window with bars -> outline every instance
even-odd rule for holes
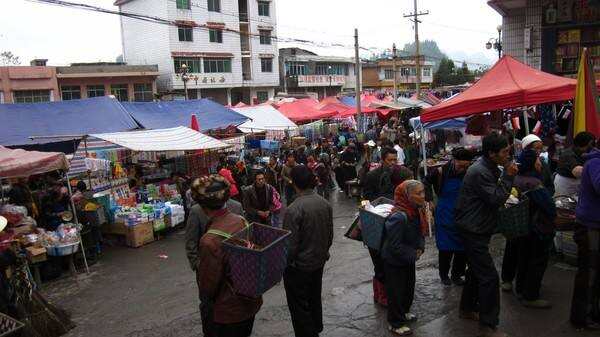
[[[188,73],[201,73],[201,58],[197,57],[177,57],[175,58],[174,59],[174,69],[176,73],[181,73],[181,65],[185,64],[186,65],[188,69]]]
[[[385,69],[384,72],[384,79],[389,80],[393,80],[394,76],[394,73],[393,69]]]
[[[51,91],[49,90],[22,90],[18,91],[14,91],[13,94],[14,99],[14,103],[29,103],[48,102],[50,101]]]
[[[89,85],[85,88],[87,89],[87,97],[89,98],[105,96],[105,86],[103,85]]]
[[[61,86],[61,97],[63,101],[76,99],[80,99],[81,97],[81,90],[80,86]]]
[[[265,45],[270,45],[271,43],[271,31],[269,30],[259,30],[260,42],[260,44]]]
[[[127,101],[129,100],[128,95],[128,85],[126,84],[115,84],[111,85],[111,94],[115,96],[119,101]]]
[[[306,75],[307,73],[306,68],[306,64],[291,62],[286,64],[286,75],[289,76],[302,75]]]
[[[190,9],[191,0],[176,0],[176,5],[177,9]]]
[[[144,102],[148,102],[153,100],[154,96],[153,92],[152,85],[151,83],[141,83],[137,84],[134,84],[134,101]]]
[[[215,43],[223,43],[223,31],[219,29],[209,29],[209,41]]]
[[[179,27],[178,28],[178,33],[179,41],[192,42],[193,40],[193,27],[181,26]]]
[[[416,76],[417,74],[416,67],[411,67],[410,70],[410,75],[412,76]]]
[[[410,75],[410,71],[408,67],[402,67],[401,70],[401,76],[408,76]]]
[[[426,77],[430,77],[432,72],[430,71],[433,70],[429,67],[424,67],[422,71],[422,75]]]
[[[258,10],[259,16],[270,16],[270,2],[268,1],[258,1]]]
[[[215,12],[220,12],[220,0],[208,0],[208,11]]]
[[[271,58],[261,58],[261,71],[264,72],[273,72],[273,59]]]
[[[268,92],[266,91],[257,91],[257,99],[259,103],[263,103],[267,101],[268,101],[269,97]]]
[[[215,58],[213,59],[204,59],[204,73],[230,73],[231,71],[231,59],[219,59]]]
[[[348,76],[348,66],[344,64],[317,64],[315,68],[315,74],[318,75],[339,75]]]

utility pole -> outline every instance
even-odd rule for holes
[[[429,14],[430,11],[418,12],[417,0],[414,0],[414,12],[403,16],[411,19],[412,17],[411,21],[414,22],[415,36],[415,44],[416,50],[415,55],[416,77],[416,89],[417,97],[420,97],[421,87],[420,89],[421,83],[421,77],[420,54],[420,47],[418,31],[418,25],[420,22],[418,18],[420,16]]]
[[[392,55],[393,65],[393,97],[394,103],[397,103],[397,69],[396,58],[397,52],[395,43],[394,42],[392,50],[393,56]]]
[[[362,123],[361,100],[361,80],[360,71],[361,67],[359,55],[358,29],[355,28],[354,34],[355,44],[355,69],[356,83],[355,88],[356,86],[355,92],[357,117],[358,127],[358,131],[362,133]]]

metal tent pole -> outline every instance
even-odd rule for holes
[[[73,213],[73,217],[75,221],[76,224],[80,224],[78,220],[77,214],[75,206],[73,199],[73,195],[72,190],[70,185],[68,171],[65,175],[69,194],[70,203]],[[78,230],[78,237],[80,242],[80,246],[82,254],[84,260],[84,264],[86,269],[86,273],[90,274],[89,273],[89,267],[88,265],[82,238],[80,233]]]

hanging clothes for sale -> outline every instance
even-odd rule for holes
[[[546,137],[554,135],[556,133],[558,125],[557,126],[556,108],[556,104],[545,104],[539,106],[538,110],[540,113],[540,119],[542,126],[541,133],[542,139]]]

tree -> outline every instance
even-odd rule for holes
[[[5,66],[16,65],[20,65],[20,61],[19,57],[15,55],[10,51],[3,51],[0,55],[0,65]]]
[[[446,57],[441,59],[438,70],[434,74],[433,82],[433,86],[436,87],[448,85],[452,84],[455,73],[455,67],[454,62]]]

